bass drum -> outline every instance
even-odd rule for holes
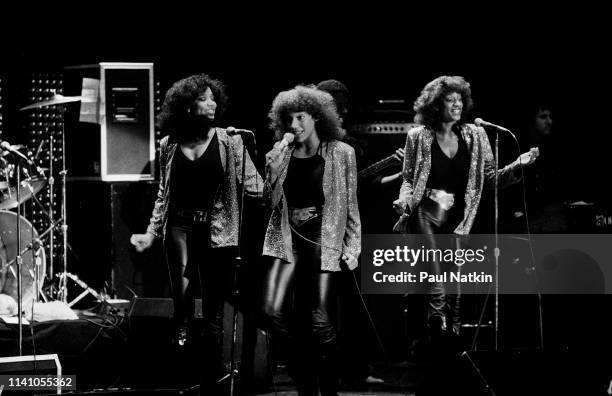
[[[38,268],[38,285],[36,285],[36,290],[40,291],[42,287],[46,273],[46,259],[44,250],[41,245],[37,250],[31,249],[24,251],[33,241],[38,239],[38,234],[30,222],[23,217],[19,215],[21,240],[19,251],[23,252],[22,257],[23,262],[21,270],[22,278],[22,294],[23,298],[22,302],[24,309],[30,304],[35,295],[35,281],[36,271]],[[17,245],[16,229],[17,223],[17,214],[9,211],[0,211],[0,294],[5,294],[10,296],[17,301],[17,265],[15,261],[18,252]]]

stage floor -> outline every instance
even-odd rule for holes
[[[172,344],[173,327],[170,318],[131,318],[114,315],[80,315],[78,320],[56,320],[24,326],[23,343],[23,355],[58,353],[64,374],[76,375],[78,392],[97,390],[88,394],[130,393],[134,395],[164,392],[187,395],[198,393],[180,392],[198,383],[199,377],[197,362],[201,361],[201,349],[196,343],[180,349]],[[372,365],[372,375],[383,379],[383,384],[369,384],[357,381],[343,382],[340,395],[391,395],[444,394],[448,391],[462,389],[464,394],[473,394],[488,385],[497,390],[511,390],[517,394],[524,394],[525,388],[545,390],[555,389],[562,394],[590,394],[589,390],[606,390],[612,375],[608,345],[583,338],[588,348],[517,349],[500,351],[479,351],[462,354],[450,344],[442,344],[439,350],[425,348],[413,361],[376,363]],[[277,365],[271,380],[252,382],[246,395],[296,395],[295,388],[284,367]],[[18,356],[17,326],[0,323],[0,356]]]

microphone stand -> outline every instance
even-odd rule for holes
[[[237,337],[237,325],[238,321],[240,289],[239,291],[238,276],[243,262],[242,251],[242,242],[243,220],[244,207],[245,185],[246,155],[247,152],[246,145],[243,138],[241,174],[240,198],[239,209],[239,218],[238,243],[236,256],[234,259],[235,263],[232,284],[232,295],[234,300],[233,307],[232,336],[232,340],[230,352],[230,371],[229,375],[230,381],[230,396],[233,396],[235,391],[235,353]],[[254,140],[254,133],[253,135],[253,142]]]
[[[500,255],[498,225],[499,217],[498,208],[499,210],[498,201],[498,189],[499,149],[499,131],[496,129],[495,148],[495,167],[494,190],[494,223],[495,245],[494,251],[495,271],[495,284],[494,319],[495,326],[494,333],[494,350],[498,352],[499,334],[499,257]]]
[[[7,264],[10,266],[14,261],[16,264],[17,295],[18,333],[18,344],[19,356],[23,356],[23,296],[22,277],[23,259],[22,255],[32,248],[33,255],[32,259],[35,267],[33,276],[34,280],[34,288],[33,301],[38,301],[39,272],[38,255],[38,249],[34,249],[34,238],[33,233],[31,242],[26,248],[22,249],[21,221],[21,187],[22,183],[21,176],[22,170],[28,177],[24,182],[28,186],[33,197],[36,198],[32,187],[29,181],[29,176],[26,168],[22,168],[21,160],[24,158],[29,162],[28,158],[19,153],[12,153],[16,158],[16,200],[17,204],[16,209],[16,255],[15,259]],[[32,311],[32,320],[34,312]]]
[[[22,313],[23,309],[22,304],[23,304],[22,277],[22,273],[21,273],[23,262],[21,254],[21,232],[20,211],[21,205],[20,201],[21,179],[20,175],[21,173],[21,166],[20,161],[18,158],[16,168],[17,176],[16,199],[17,203],[16,230],[16,240],[17,252],[16,259],[17,277],[18,321],[18,330],[19,356],[23,356],[22,348],[23,340],[23,326]]]
[[[484,122],[480,119],[476,119],[476,124],[480,126],[490,126],[496,130],[495,143],[495,152],[494,156],[495,164],[494,187],[494,228],[495,238],[494,257],[495,273],[494,292],[495,296],[494,307],[494,350],[498,352],[499,346],[499,259],[500,255],[499,240],[499,204],[498,200],[499,186],[499,177],[498,173],[499,165],[499,131],[501,130],[510,134],[516,143],[519,150],[519,166],[521,166],[521,177],[524,182],[524,177],[521,160],[520,146],[514,133],[507,129],[494,124]],[[540,347],[543,348],[544,344],[543,319],[542,306],[542,298],[536,270],[535,259],[531,242],[529,238],[530,249],[532,258],[535,281],[538,298],[538,317],[540,337]],[[474,337],[472,345],[472,350],[474,350],[479,329],[490,292],[489,289],[484,305],[482,313],[478,323],[478,328]]]

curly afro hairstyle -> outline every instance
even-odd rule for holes
[[[275,133],[276,139],[281,139],[284,133],[290,129],[291,118],[289,113],[301,112],[305,112],[311,115],[315,120],[315,127],[320,140],[327,141],[335,139],[340,141],[344,136],[344,132],[341,128],[341,123],[336,108],[333,97],[328,93],[320,90],[311,85],[307,86],[299,85],[291,90],[280,92],[274,100],[268,115],[270,122],[270,127]]]
[[[416,100],[413,107],[415,114],[414,122],[432,127],[438,126],[441,121],[441,116],[444,98],[450,93],[458,93],[462,96],[463,104],[463,110],[459,123],[465,123],[473,107],[470,85],[462,76],[441,76],[428,83],[421,92],[420,96]]]
[[[191,118],[189,114],[189,109],[197,98],[209,88],[211,89],[217,106],[215,114],[215,120],[219,119],[225,111],[227,106],[227,97],[225,91],[225,86],[222,82],[211,77],[205,74],[196,74],[177,81],[172,86],[166,93],[161,112],[157,117],[157,124],[160,130],[170,133],[176,132],[190,125]]]

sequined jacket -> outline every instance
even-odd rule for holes
[[[467,145],[470,156],[470,163],[468,179],[464,198],[465,204],[464,217],[454,231],[456,234],[465,235],[469,234],[475,218],[484,186],[493,186],[495,174],[495,163],[489,140],[483,128],[470,124],[462,124],[461,129],[461,134]],[[406,141],[404,162],[402,171],[403,181],[400,191],[398,202],[401,207],[408,207],[407,214],[401,216],[398,224],[406,223],[410,212],[416,208],[423,197],[431,168],[431,149],[435,133],[431,128],[420,125],[409,130]],[[499,178],[498,182],[500,187],[506,187],[517,182],[521,179],[516,176],[514,171],[515,165],[511,164],[498,171]]]
[[[242,155],[243,142],[240,136],[228,136],[224,128],[216,128],[216,132],[219,143],[220,158],[224,173],[224,177],[215,197],[212,210],[210,226],[212,247],[221,247],[238,246],[238,229],[239,187],[241,183]],[[166,137],[161,140],[160,153],[160,171],[161,175],[157,197],[147,231],[158,237],[166,237],[169,210],[173,160],[178,144]],[[261,197],[263,190],[263,182],[247,152],[246,157],[245,182],[245,193],[250,196]]]
[[[357,259],[361,251],[361,226],[357,200],[357,175],[355,153],[353,148],[346,144],[335,140],[323,144],[323,149],[325,162],[323,180],[323,191],[325,200],[322,212],[322,218],[321,241],[323,246],[321,250],[321,270],[328,271],[340,271],[340,257],[344,254],[348,257],[347,265],[351,270],[357,266]],[[292,238],[289,222],[288,210],[282,186],[286,177],[292,150],[288,150],[280,167],[281,171],[273,187],[268,176],[264,188],[264,200],[272,207],[272,212],[266,232],[264,243],[263,255],[276,257],[288,262],[295,262],[292,250]]]

